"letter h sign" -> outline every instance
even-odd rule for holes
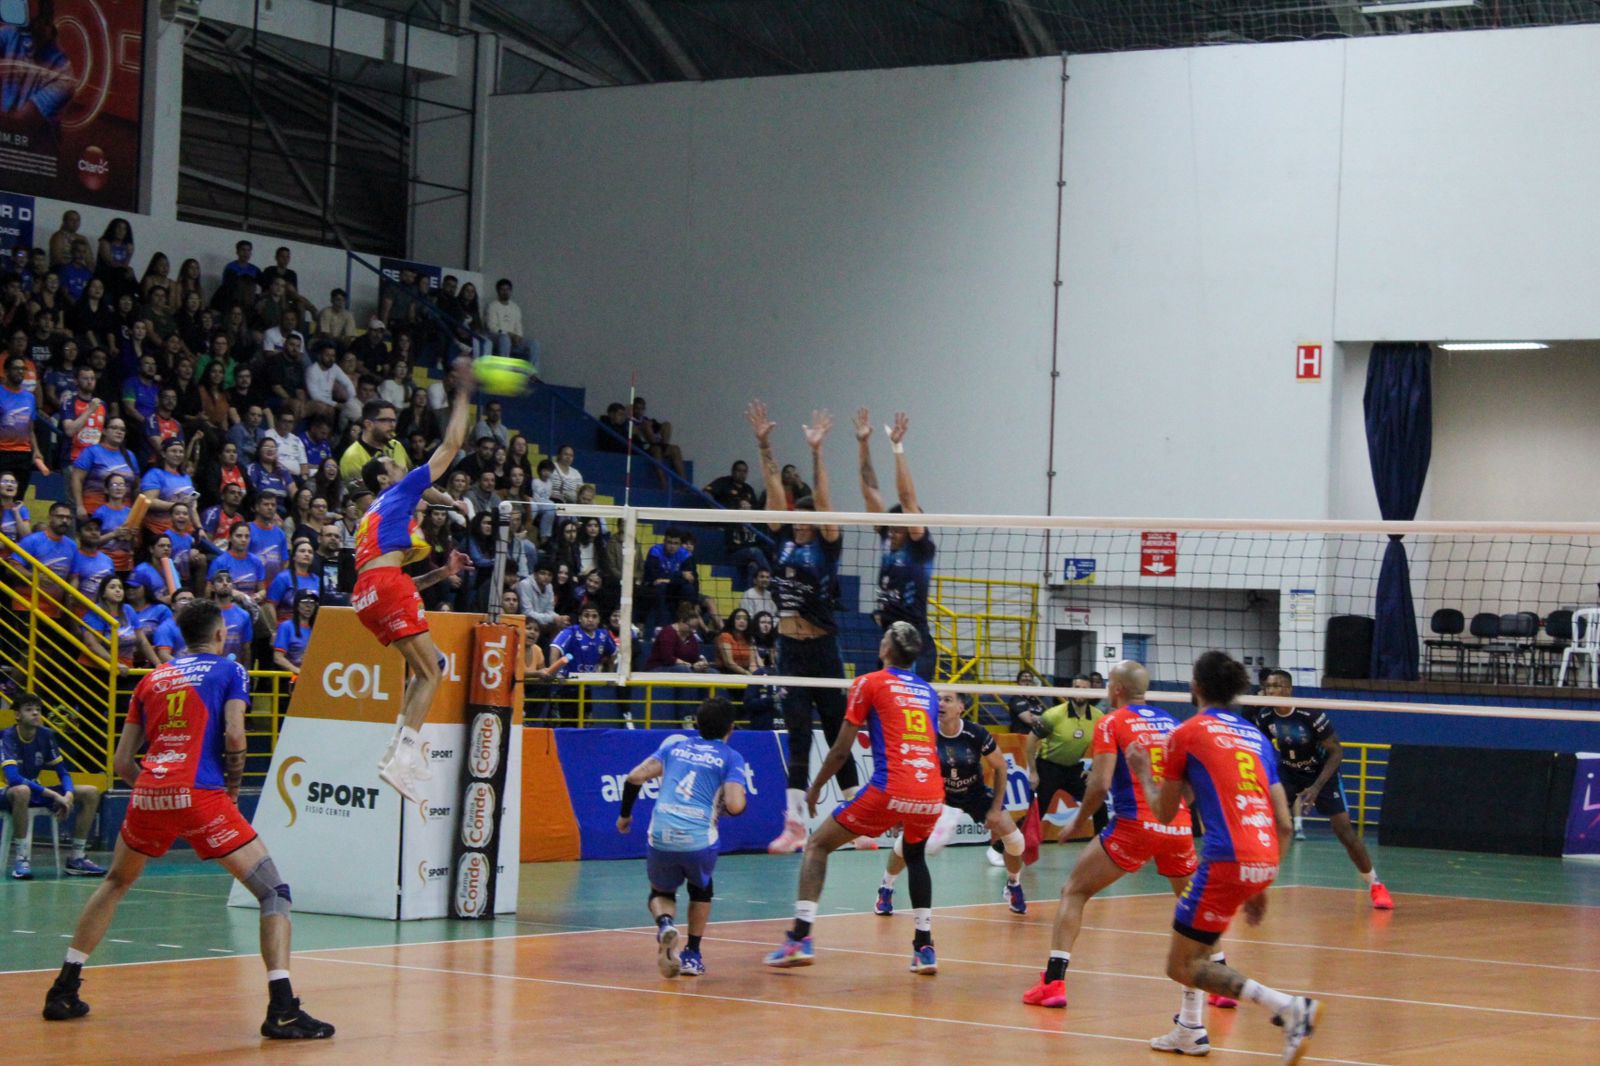
[[[1321,379],[1323,366],[1323,348],[1321,344],[1299,344],[1296,350],[1296,381],[1316,381]]]

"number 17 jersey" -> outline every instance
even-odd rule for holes
[[[937,700],[931,686],[911,671],[888,667],[859,677],[851,687],[845,718],[858,727],[867,727],[873,759],[873,772],[870,784],[897,799],[944,802],[944,783],[936,740]]]

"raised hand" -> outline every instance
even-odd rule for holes
[[[811,423],[802,427],[805,437],[810,448],[814,451],[819,450],[834,425],[831,414],[825,409],[812,411]]]
[[[909,428],[909,416],[904,412],[897,412],[894,417],[893,427],[886,427],[886,431],[892,443],[897,444],[902,442]]]
[[[870,436],[872,431],[870,413],[867,407],[860,407],[856,413],[854,420],[855,435],[858,441],[866,441]]]
[[[758,442],[763,445],[767,443],[776,424],[769,418],[766,405],[761,400],[752,400],[746,409],[745,416],[751,427]]]

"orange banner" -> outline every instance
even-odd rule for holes
[[[522,729],[523,761],[523,781],[520,832],[520,857],[522,862],[578,860],[582,854],[578,823],[572,806],[553,731],[545,728]]]

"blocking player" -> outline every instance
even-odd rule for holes
[[[1013,913],[1026,914],[1026,903],[1020,880],[1025,844],[1021,830],[1004,809],[1008,766],[992,735],[985,728],[963,718],[965,705],[960,695],[947,691],[939,693],[937,747],[944,788],[943,808],[925,847],[925,855],[930,857],[944,848],[952,839],[963,815],[990,830],[991,838],[1003,846],[1007,872],[1006,901]],[[879,916],[892,916],[894,884],[906,866],[903,838],[897,838],[879,890],[874,910]]]
[[[884,630],[895,620],[906,620],[916,627],[923,640],[923,650],[913,670],[925,680],[934,681],[936,652],[927,619],[928,598],[936,553],[935,542],[925,527],[886,526],[877,528],[881,549],[875,619]],[[889,513],[922,513],[902,443],[909,427],[909,417],[903,412],[895,414],[893,427],[885,427],[895,458],[896,490],[899,501]],[[868,408],[858,409],[854,424],[858,444],[861,487],[868,512],[884,513],[883,499],[870,455],[871,419]]]
[[[911,973],[936,974],[937,962],[931,936],[932,884],[925,857],[926,844],[944,806],[944,780],[938,772],[938,751],[935,738],[936,698],[931,686],[910,671],[921,651],[921,638],[912,624],[898,620],[885,631],[878,650],[886,668],[861,676],[851,686],[845,716],[836,738],[804,795],[807,807],[814,816],[822,787],[851,759],[856,735],[863,724],[868,728],[873,758],[874,774],[866,787],[838,807],[807,841],[800,873],[794,924],[781,946],[766,956],[765,964],[776,967],[806,966],[815,962],[811,932],[830,854],[859,835],[872,838],[900,825],[915,925]]]
[[[163,856],[176,838],[182,836],[202,859],[215,859],[256,896],[260,905],[260,943],[267,971],[269,1003],[260,1033],[270,1039],[324,1039],[334,1035],[334,1027],[308,1015],[293,994],[289,974],[291,893],[262,842],[236,805],[246,755],[245,716],[250,701],[248,676],[243,666],[219,655],[227,635],[219,607],[200,599],[184,607],[177,620],[190,653],[158,666],[136,686],[114,756],[115,773],[134,788],[108,873],[81,913],[63,966],[45,999],[44,1018],[57,1022],[83,1017],[91,1009],[80,997],[83,964],[108,931],[118,905],[143,872],[147,859]],[[145,747],[142,767],[137,755]]]
[[[1061,835],[1066,840],[1081,820],[1093,817],[1109,795],[1115,819],[1085,847],[1062,891],[1051,934],[1051,948],[1046,968],[1039,981],[1022,996],[1024,1004],[1055,1008],[1067,1007],[1065,979],[1070,963],[1070,952],[1081,928],[1083,910],[1089,898],[1153,859],[1158,873],[1168,879],[1175,894],[1182,896],[1197,865],[1188,810],[1181,804],[1170,825],[1156,819],[1146,794],[1130,773],[1124,752],[1131,744],[1142,743],[1159,752],[1177,723],[1167,712],[1141,703],[1148,689],[1148,673],[1142,664],[1126,659],[1112,667],[1107,687],[1112,710],[1096,721],[1091,749],[1093,758],[1083,801]],[[1185,1010],[1190,996],[1198,997],[1200,992],[1185,988]],[[1208,1046],[1201,1037],[1195,1046]]]
[[[1282,1063],[1291,1066],[1304,1056],[1320,1019],[1321,1002],[1266,987],[1210,957],[1213,947],[1241,907],[1248,924],[1257,925],[1266,912],[1266,890],[1277,875],[1282,849],[1287,849],[1293,825],[1271,747],[1260,729],[1224,708],[1250,686],[1244,667],[1222,651],[1204,652],[1194,665],[1190,688],[1198,713],[1171,732],[1163,755],[1160,749],[1133,742],[1123,751],[1126,762],[1160,822],[1173,825],[1182,809],[1186,788],[1205,828],[1199,867],[1176,907],[1166,973],[1180,985],[1265,1006],[1286,1035]],[[1155,1049],[1202,1056],[1210,1051],[1198,996],[1186,994],[1173,1031],[1152,1041]],[[1152,764],[1160,762],[1160,787],[1152,779]]]
[[[630,771],[624,784],[617,830],[625,835],[631,828],[633,807],[645,783],[658,778],[662,781],[650,822],[646,867],[651,888],[649,910],[658,927],[658,968],[664,977],[699,976],[706,972],[700,949],[714,894],[713,873],[718,853],[718,814],[740,815],[746,807],[746,766],[744,758],[726,742],[733,728],[734,708],[724,697],[705,699],[695,712],[699,739],[674,734],[655,753]],[[682,952],[677,954],[676,894],[679,884],[686,884],[689,901],[688,940]]]
[[[4,774],[4,785],[16,838],[16,854],[11,876],[19,881],[31,879],[30,835],[27,830],[33,810],[46,809],[63,821],[75,815],[71,854],[64,868],[70,876],[102,877],[107,871],[86,857],[87,838],[102,797],[95,785],[75,782],[53,731],[43,724],[43,701],[33,693],[23,692],[16,695],[12,706],[17,724],[0,732],[0,767]],[[47,788],[38,780],[41,770],[51,770],[59,779],[55,790]]]
[[[384,646],[395,645],[410,668],[396,733],[379,760],[379,777],[406,798],[418,803],[420,785],[431,778],[418,732],[425,722],[441,676],[441,656],[431,636],[418,584],[401,567],[427,558],[432,548],[419,535],[416,513],[425,493],[448,473],[467,437],[473,378],[466,360],[457,360],[456,389],[444,437],[425,465],[405,473],[386,455],[371,459],[361,469],[362,482],[374,493],[380,493],[360,521],[355,537],[357,577],[351,603],[362,622]],[[437,580],[459,571],[461,560],[454,553],[449,563],[426,576]]]
[[[833,601],[842,549],[841,529],[836,525],[796,524],[770,526],[779,543],[771,587],[778,606],[778,672],[783,675],[843,679],[845,675],[839,647]],[[809,769],[813,711],[820,720],[825,738],[835,747],[847,706],[842,691],[835,689],[794,687],[782,689],[780,699],[789,751],[784,832],[769,844],[770,853],[799,851],[805,844],[804,805]],[[770,437],[774,426],[762,401],[752,401],[745,413],[756,438],[767,492],[767,506],[778,510],[786,498],[782,476],[771,450]],[[833,423],[828,411],[813,411],[812,425],[802,427],[813,458],[814,497],[796,502],[795,511],[831,510],[831,495],[821,448]],[[840,787],[848,798],[853,796],[860,780],[853,760],[846,760],[837,768]]]
[[[1374,910],[1394,910],[1393,898],[1377,876],[1367,848],[1349,816],[1339,771],[1344,754],[1337,734],[1324,712],[1281,706],[1249,708],[1245,716],[1269,736],[1277,753],[1279,774],[1296,821],[1310,808],[1330,819],[1331,828],[1368,887]],[[1287,671],[1274,669],[1267,674],[1260,693],[1265,696],[1292,697],[1292,678]]]

